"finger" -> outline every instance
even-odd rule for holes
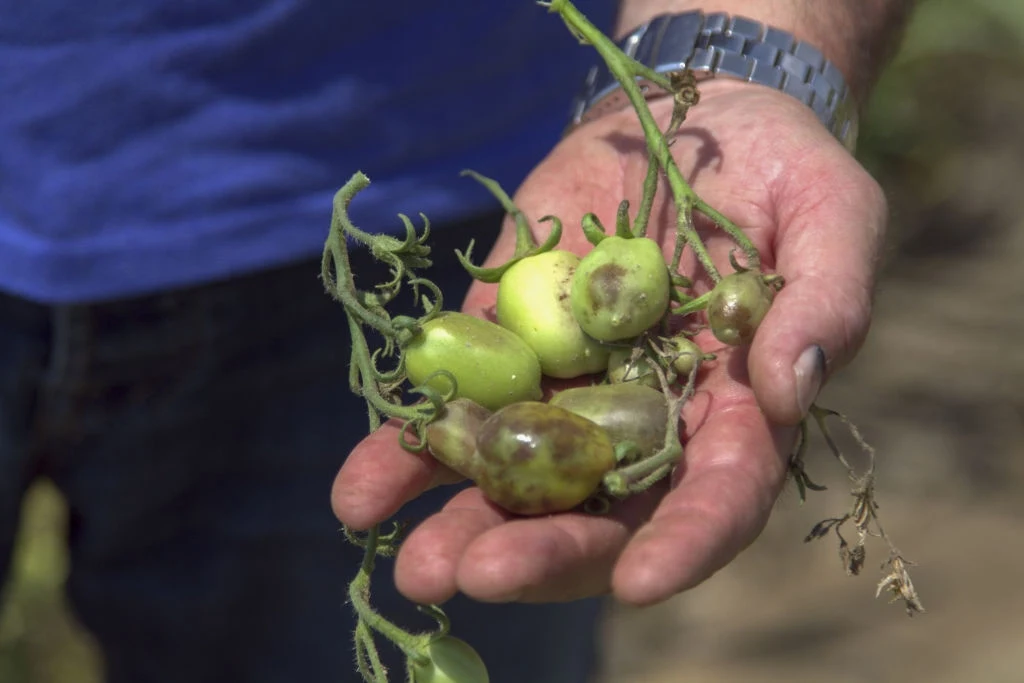
[[[617,598],[633,605],[649,605],[696,586],[730,561],[757,537],[766,523],[785,476],[784,453],[788,451],[793,435],[792,428],[770,428],[749,394],[744,401],[725,407],[711,405],[705,422],[700,425],[687,445],[685,458],[678,484],[663,500],[651,520],[639,530],[627,546],[614,570],[612,585]]]
[[[481,601],[502,602],[562,602],[605,594],[610,590],[612,570],[617,559],[634,531],[647,520],[667,487],[667,483],[618,503],[607,514],[597,515],[577,512],[540,518],[519,519],[497,527],[475,539],[466,549],[457,569],[457,585],[462,592]]]
[[[335,514],[342,523],[355,530],[364,530],[391,517],[406,503],[433,486],[460,481],[461,477],[434,459],[427,451],[412,454],[399,443],[400,422],[390,421],[359,443],[342,465],[332,487],[331,502]]]
[[[769,419],[780,424],[796,424],[806,413],[828,372],[846,364],[863,342],[869,326],[874,269],[886,221],[886,203],[878,186],[844,150],[830,143],[815,165],[808,164],[779,185],[775,202],[778,209],[779,231],[774,249],[777,269],[787,280],[759,329],[751,348],[749,365],[752,385],[759,402]]]
[[[545,602],[564,601],[606,593],[610,585],[611,568],[630,535],[651,513],[659,494],[653,492],[632,498],[616,506],[609,514],[601,515],[573,512],[541,517],[523,518],[514,517],[489,503],[478,488],[464,491],[450,501],[441,512],[424,521],[404,542],[396,563],[396,585],[403,594],[415,601],[437,603],[445,601],[459,591],[477,600],[489,602]]]
[[[437,513],[429,517],[416,527],[402,543],[395,565],[395,584],[399,591],[412,601],[422,604],[441,604],[455,595],[458,590],[456,579],[457,566],[466,549],[478,536],[508,520],[510,515],[490,503],[478,488],[472,487],[457,494]]]

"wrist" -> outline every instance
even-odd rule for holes
[[[697,80],[736,79],[783,91],[812,109],[821,123],[851,151],[856,138],[856,108],[843,74],[817,47],[774,25],[767,25],[747,17],[720,12],[706,13],[701,9],[658,15],[629,32],[620,42],[621,49],[652,73],[678,72],[684,67],[695,74]],[[619,84],[624,72],[637,67],[618,64],[617,70],[599,63],[591,70],[573,107],[573,123],[578,125],[626,106],[626,97]],[[655,97],[667,86],[652,74],[646,84],[648,97]]]
[[[790,33],[798,40],[814,46],[842,73],[856,102],[862,107],[880,69],[892,55],[909,15],[914,0],[778,0],[772,3],[761,0],[622,0],[613,36],[620,39],[637,27],[661,14],[676,14],[699,9],[706,13],[722,12],[735,16],[745,17]]]

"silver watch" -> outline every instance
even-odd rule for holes
[[[699,80],[714,77],[729,77],[763,85],[788,93],[810,107],[832,134],[852,152],[855,145],[858,127],[856,106],[840,70],[812,45],[795,39],[792,34],[747,18],[725,14],[692,11],[680,14],[658,16],[633,31],[618,44],[627,55],[661,74],[690,68]],[[572,124],[577,125],[609,112],[623,109],[629,103],[618,84],[603,62],[590,70],[579,95],[573,103]],[[645,82],[648,88],[656,87]]]

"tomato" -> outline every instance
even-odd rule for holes
[[[670,299],[670,276],[659,245],[651,239],[611,236],[604,239],[582,259],[573,278],[570,301],[573,314],[581,328],[590,336],[601,341],[615,341],[637,336],[658,322],[667,311]]]
[[[716,284],[710,295],[707,306],[707,316],[709,325],[715,337],[720,341],[729,345],[743,345],[751,342],[759,325],[769,310],[774,297],[774,290],[765,283],[764,276],[756,271],[740,271],[725,276]]]
[[[405,350],[406,371],[409,379],[415,386],[426,383],[441,392],[449,389],[449,382],[443,377],[428,378],[436,371],[445,370],[450,371],[457,381],[457,397],[468,398],[491,410],[519,401],[540,399],[541,370],[537,356],[524,341],[513,333],[492,322],[462,313],[446,311],[425,323],[420,334],[409,343]]]
[[[569,304],[571,284],[581,258],[570,252],[556,250],[524,258],[512,266],[501,278],[497,295],[496,313],[498,322],[524,340],[537,354],[544,375],[559,378],[572,378],[605,370],[609,350],[585,334],[576,321]]]
[[[413,679],[414,683],[489,683],[489,677],[485,664],[479,654],[465,641],[449,635],[445,635],[433,640],[427,645],[425,653],[429,659],[422,663],[412,662]]]
[[[705,354],[695,342],[683,335],[678,335],[665,341],[664,350],[672,356],[672,366],[674,370],[680,377],[686,379],[696,364],[704,359]]]
[[[476,438],[483,424],[491,416],[491,411],[468,399],[461,398],[447,402],[443,412],[439,417],[427,425],[425,437],[430,452],[438,460],[465,477],[473,479],[475,475],[477,459],[476,452]]]
[[[633,361],[633,348],[620,348],[615,350],[610,354],[607,371],[608,381],[613,384],[629,383],[640,384],[659,390],[661,386],[658,376],[647,358],[643,356]],[[669,377],[670,381],[675,378]]]
[[[590,420],[605,430],[613,444],[632,442],[642,454],[649,455],[659,450],[665,442],[665,432],[668,421],[668,404],[663,394],[655,389],[635,383],[579,387],[561,391],[551,398],[549,405],[560,407]]]
[[[604,475],[617,465],[613,445],[607,433],[592,421],[559,407],[539,402],[523,402],[510,405],[494,413],[481,427],[477,440],[478,467],[473,480],[490,500],[510,512],[526,515],[538,515],[568,510],[582,503],[597,490]]]

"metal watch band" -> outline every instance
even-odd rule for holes
[[[747,18],[720,13],[705,13],[699,10],[673,15],[661,15],[636,29],[619,43],[620,48],[628,55],[660,74],[690,68],[699,80],[714,77],[729,77],[763,85],[788,93],[810,107],[822,122],[851,152],[854,148],[858,128],[856,107],[842,74],[818,49],[787,32]],[[576,125],[624,108],[628,102],[618,83],[602,62],[590,70],[580,94],[573,103],[572,122]]]

